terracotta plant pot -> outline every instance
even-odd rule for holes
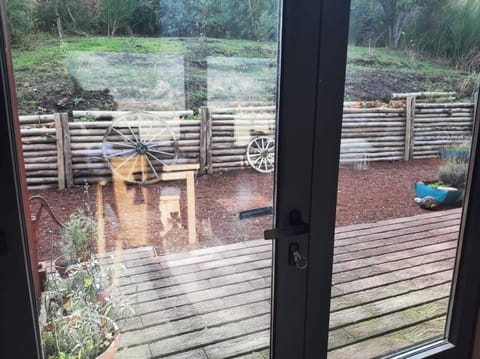
[[[75,265],[83,263],[87,264],[86,263],[91,257],[89,256],[84,259],[80,261],[75,261],[74,263],[70,263],[66,265],[65,265],[61,262],[67,262],[64,258],[63,256],[58,256],[54,261],[55,268],[62,278],[66,278],[68,275],[69,267],[70,267],[75,264]]]

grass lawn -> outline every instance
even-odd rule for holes
[[[276,44],[271,42],[261,42],[242,40],[167,38],[115,37],[65,37],[62,41],[46,35],[39,35],[21,47],[12,49],[20,114],[62,111],[56,104],[64,98],[70,98],[71,109],[78,105],[89,106],[85,91],[102,91],[106,89],[120,109],[183,109],[185,105],[185,83],[199,81],[191,90],[190,96],[210,105],[225,104],[233,102],[273,102],[276,83]],[[402,53],[380,48],[372,50],[362,47],[350,46],[348,52],[346,99],[355,99],[367,96],[381,98],[387,92],[438,90],[452,91],[460,83],[471,80],[466,74],[439,63],[411,58]],[[185,73],[184,58],[192,59],[191,65]]]

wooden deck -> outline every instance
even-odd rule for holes
[[[261,240],[257,240],[156,257],[152,247],[125,250],[122,260],[126,267],[119,280],[121,294],[135,296],[138,304],[136,317],[121,323],[121,349],[118,353],[117,358],[217,359],[226,358],[259,359],[268,358],[270,309],[271,243]],[[331,306],[329,358],[365,358],[379,355],[443,334],[458,233],[460,210],[451,210],[369,224],[355,225],[337,229]]]

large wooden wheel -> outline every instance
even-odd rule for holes
[[[111,168],[112,176],[119,178],[127,182],[142,183],[146,184],[158,181],[163,166],[175,164],[179,153],[175,132],[171,129],[167,121],[149,113],[136,112],[124,115],[114,120],[105,133],[102,144],[103,156]]]
[[[269,173],[274,170],[275,150],[275,142],[272,138],[264,136],[259,136],[250,141],[247,147],[247,160],[251,167],[257,171],[263,173]]]

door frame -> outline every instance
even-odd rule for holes
[[[0,294],[0,338],[0,358],[41,358],[40,335],[37,304],[34,298],[34,284],[28,246],[28,241],[30,230],[29,222],[24,219],[29,217],[28,195],[23,164],[23,157],[19,129],[14,123],[13,119],[18,118],[13,74],[8,37],[8,29],[6,19],[5,3],[3,0],[0,4],[0,27],[2,31],[0,38],[0,138],[0,181],[2,202],[0,208]]]
[[[278,207],[275,214],[276,227],[288,227],[290,210],[297,209],[310,224],[310,233],[276,241],[274,248],[275,271],[272,287],[272,332],[271,353],[275,359],[292,358],[317,359],[326,356],[335,216],[339,150],[348,28],[349,0],[283,0],[281,26],[279,98],[277,136],[284,147],[278,145],[276,183],[276,196]],[[4,5],[2,1],[0,10],[2,30],[0,59],[1,75],[0,127],[2,203],[0,213],[0,274],[0,292],[9,294],[0,296],[1,313],[0,336],[6,345],[0,346],[0,357],[41,357],[38,317],[28,250],[28,194],[22,162],[18,130],[13,127],[13,119],[17,117],[12,65],[10,59]],[[479,111],[477,111],[472,152],[461,231],[454,281],[455,292],[450,307],[450,327],[447,340],[440,340],[398,355],[396,357],[468,358],[472,352],[480,287],[480,273],[477,269],[480,252],[480,221],[474,219],[480,218],[480,176]],[[301,253],[309,259],[308,270],[300,270],[288,265],[289,244],[298,241]],[[284,150],[293,146],[297,148],[295,152]]]

